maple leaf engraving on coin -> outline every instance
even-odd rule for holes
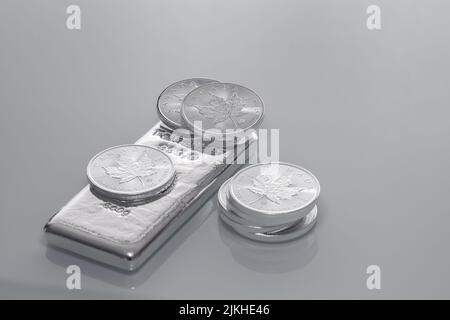
[[[186,83],[182,83],[178,84],[178,88],[173,88],[169,90],[170,94],[165,95],[164,100],[161,104],[167,109],[166,111],[170,113],[171,112],[175,113],[180,114],[180,105],[183,101],[187,93],[193,90],[199,86],[197,82],[192,80],[192,81]],[[175,93],[179,91],[183,92],[185,93]]]
[[[184,95],[176,94],[174,94],[169,97],[170,98],[165,98],[165,100],[175,99],[175,101],[165,101],[164,100],[163,105],[168,113],[175,113],[180,114],[180,105],[182,102],[184,98]]]
[[[125,155],[121,155],[117,161],[117,166],[113,166],[103,167],[103,168],[108,175],[113,178],[118,179],[120,184],[129,182],[135,179],[137,179],[141,182],[142,186],[145,186],[144,182],[142,178],[152,175],[156,173],[152,159],[145,152],[138,160],[134,159]]]
[[[266,198],[272,202],[277,204],[281,204],[281,200],[290,200],[294,196],[298,195],[303,191],[309,189],[304,187],[297,187],[293,186],[292,181],[292,175],[279,175],[276,170],[268,169],[261,169],[261,173],[253,179],[253,182],[251,186],[247,187],[247,189],[256,194],[261,196],[250,203],[254,203],[263,198]]]
[[[187,92],[189,92],[193,90],[199,86],[199,85],[196,81],[192,80],[186,83],[181,83],[181,89]]]
[[[242,111],[246,104],[242,98],[238,96],[237,92],[233,92],[227,99],[211,94],[212,97],[209,102],[209,105],[203,106],[194,106],[199,112],[202,115],[206,118],[212,120],[214,124],[221,123],[227,120],[231,120],[236,129],[238,129],[238,125],[235,118],[239,118],[247,113]]]

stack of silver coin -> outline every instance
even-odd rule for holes
[[[316,177],[306,169],[292,164],[278,162],[251,165],[243,169],[223,184],[218,193],[218,203],[221,219],[235,231],[246,238],[266,242],[282,242],[297,238],[307,233],[315,224],[317,220],[317,203],[320,192],[320,184]]]

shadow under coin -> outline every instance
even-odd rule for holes
[[[180,246],[184,241],[200,227],[207,218],[216,209],[211,200],[207,201],[186,223],[179,228],[171,238],[167,240],[155,254],[151,256],[147,262],[139,269],[131,272],[127,272],[104,265],[58,248],[51,247],[47,247],[46,256],[49,261],[64,268],[74,264],[80,267],[82,274],[119,287],[131,289],[136,288],[149,279]]]
[[[244,238],[235,232],[218,217],[218,223],[219,233],[222,240],[229,248],[233,257],[238,263],[247,268],[262,273],[287,273],[302,268],[311,262],[315,256],[318,250],[318,242],[316,237],[314,228],[305,235],[297,239],[291,241],[279,243],[264,243]]]

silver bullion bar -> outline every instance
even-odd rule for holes
[[[135,143],[155,147],[166,152],[172,160],[176,171],[176,176],[173,188],[168,194],[149,203],[132,207],[122,207],[99,198],[93,194],[88,185],[83,189],[53,216],[44,227],[47,243],[51,246],[55,246],[114,267],[130,271],[137,269],[180,227],[216,192],[218,188],[240,168],[240,164],[223,163],[223,157],[200,153],[192,150],[170,140],[170,133],[160,122]],[[236,153],[226,156],[241,156],[247,150],[249,145],[258,139],[254,133],[247,144],[239,145]]]

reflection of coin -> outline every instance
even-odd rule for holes
[[[174,167],[170,158],[160,150],[151,147],[140,145],[122,145],[107,149],[94,156],[89,163],[87,169],[87,176],[92,188],[97,192],[105,196],[120,200],[131,201],[135,201],[156,195],[170,186],[173,181],[175,173]]]
[[[194,90],[186,96],[182,104],[181,115],[188,128],[192,130],[214,135],[220,135],[234,130],[237,135],[241,132],[257,126],[261,122],[264,111],[263,103],[259,96],[251,90],[236,84],[224,83],[210,83]]]
[[[276,163],[256,164],[243,169],[234,176],[230,183],[229,192],[231,201],[250,221],[258,221],[276,224],[280,224],[292,222],[301,218],[308,214],[312,209],[317,201],[320,191],[320,185],[316,177],[307,170],[295,165],[280,162]]]
[[[270,243],[259,241],[248,240],[238,234],[230,227],[220,220],[218,226],[220,237],[230,250],[231,254],[236,261],[243,266],[257,272],[276,274],[290,272],[297,270],[306,266],[313,260],[317,253],[319,244],[318,239],[314,231],[305,234],[302,238],[287,242]]]
[[[179,128],[181,125],[181,117],[180,113],[182,102],[186,95],[195,89],[205,84],[217,82],[216,80],[207,79],[199,78],[195,78],[189,79],[182,80],[172,84],[163,91],[159,97],[157,103],[157,108],[161,121],[171,128]]]

